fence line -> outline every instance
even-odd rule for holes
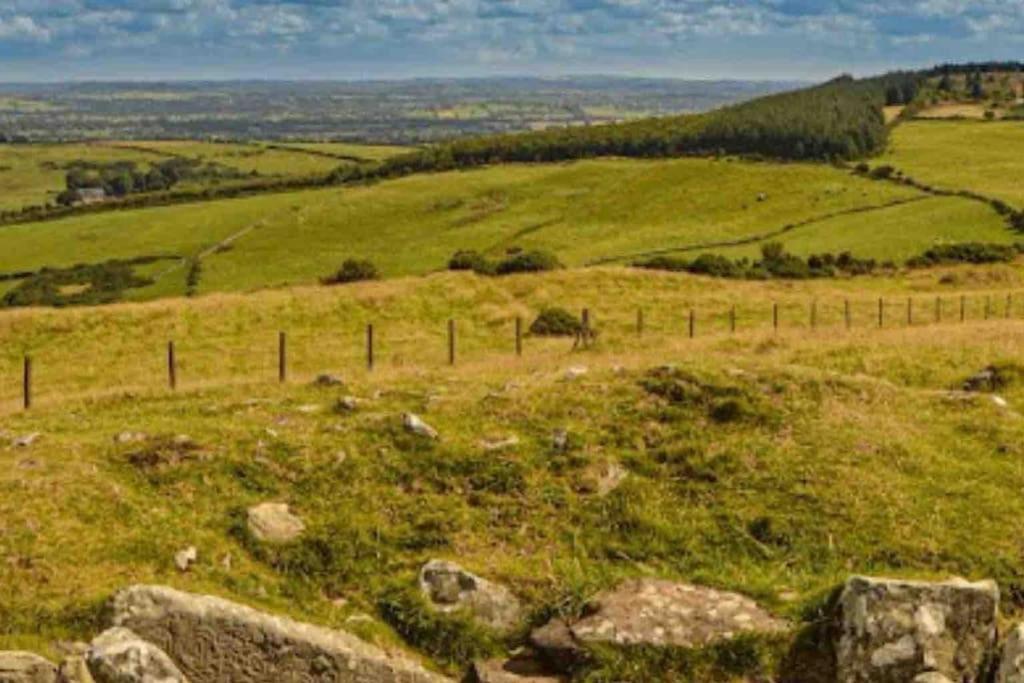
[[[25,354],[22,365],[22,405],[24,410],[30,410],[35,402],[37,392],[34,386],[34,357]],[[588,348],[595,338],[596,328],[590,308],[583,308],[580,315],[579,333],[573,348]],[[288,334],[281,330],[278,334],[277,357],[278,380],[281,384],[288,382]],[[167,343],[167,374],[169,391],[177,391],[179,384],[178,355],[175,340]],[[449,366],[456,366],[458,349],[457,320],[453,318],[447,320],[447,360]],[[376,361],[376,332],[374,323],[368,323],[365,329],[366,370],[374,371]],[[692,340],[698,337],[698,307],[690,307],[679,332]],[[514,354],[520,358],[524,351],[524,321],[520,315],[514,318]],[[723,314],[728,333],[733,336],[740,328],[740,318],[735,303]],[[785,327],[780,304],[774,300],[771,305],[771,330],[776,334]],[[920,327],[920,318],[915,319],[915,297],[911,296],[906,299],[905,328]],[[809,309],[808,325],[812,331],[820,328],[819,301],[813,298],[807,305]],[[853,304],[847,297],[842,304],[842,322],[846,330],[854,329]],[[877,329],[886,329],[886,314],[891,305],[883,296],[877,300]],[[642,338],[646,330],[647,312],[642,306],[636,309],[635,335]],[[994,319],[1014,320],[1014,293],[1007,293],[1001,316]],[[944,323],[945,297],[940,295],[935,298],[933,320],[934,324]],[[993,306],[993,297],[989,294],[983,298],[982,320],[991,321],[996,312]],[[968,322],[968,296],[959,295],[959,323]],[[713,312],[700,318],[711,322],[717,318]],[[793,329],[805,329],[801,324]],[[759,328],[749,327],[748,332]]]

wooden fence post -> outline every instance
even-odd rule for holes
[[[638,308],[636,318],[636,331],[638,336],[642,336],[644,332],[644,312],[642,308]]]
[[[696,322],[695,317],[695,310],[690,308],[689,317],[689,338],[692,339],[695,337],[695,333],[696,331],[695,326]]]
[[[367,369],[372,371],[374,369],[375,359],[374,352],[375,354],[374,345],[374,325],[371,323],[366,326],[366,353]]]
[[[734,334],[736,331],[736,308],[734,304],[730,310],[730,332]]]
[[[581,346],[586,347],[589,345],[590,339],[590,312],[588,308],[583,308],[581,315],[581,332],[579,341],[581,342]]]
[[[1008,293],[1006,298],[1005,315],[1006,318],[1009,319],[1012,317],[1012,293]]]
[[[966,296],[961,294],[960,301],[960,322],[965,322],[966,318]]]
[[[25,410],[29,410],[32,406],[32,357],[25,355],[23,365],[23,405]]]
[[[779,328],[779,309],[777,301],[776,303],[773,303],[773,329],[776,333]]]
[[[907,323],[908,327],[913,327],[913,301],[912,297],[908,297],[907,302]]]
[[[167,355],[168,365],[168,376],[169,386],[172,391],[176,390],[177,386],[177,371],[175,345],[173,340],[168,343]]]
[[[942,319],[942,297],[936,297],[935,304],[935,323],[941,323]]]
[[[521,316],[517,316],[515,320],[515,350],[517,356],[521,357],[523,352],[523,320]]]
[[[878,325],[880,329],[884,327],[884,315],[885,309],[884,298],[880,297],[878,303]]]
[[[284,384],[287,380],[287,337],[285,332],[281,331],[278,338],[278,368],[279,382]]]
[[[848,331],[852,326],[851,306],[848,298],[844,302],[844,314],[845,324]]]
[[[449,364],[453,366],[456,364],[456,324],[454,319],[450,319],[448,322],[448,346]]]

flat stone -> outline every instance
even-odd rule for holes
[[[128,629],[163,650],[179,667],[192,683],[219,683],[225,681],[244,681],[248,683],[278,683],[284,681],[329,681],[337,683],[442,683],[449,680],[425,670],[419,663],[401,656],[390,655],[344,631],[327,629],[263,613],[229,601],[210,596],[194,595],[159,586],[134,586],[117,594],[113,602],[113,624]]]
[[[438,431],[425,422],[417,415],[410,413],[405,413],[402,417],[404,427],[408,432],[430,439],[435,440],[439,438]]]
[[[55,683],[57,679],[57,669],[55,665],[42,657],[33,653],[21,651],[0,651],[0,683]]]
[[[841,626],[836,647],[837,683],[903,683],[923,674],[939,674],[956,683],[977,683],[982,680],[985,664],[995,646],[999,596],[998,587],[991,581],[972,583],[961,580],[933,583],[862,577],[851,577],[840,596]]]
[[[1024,683],[1024,624],[1019,624],[1010,631],[1002,650],[996,683]]]
[[[514,448],[520,444],[520,439],[515,434],[507,437],[499,439],[486,439],[480,442],[480,447],[486,452],[497,452]]]
[[[614,590],[600,595],[590,607],[590,614],[570,627],[572,638],[579,643],[592,644],[669,646],[685,648],[699,648],[730,640],[739,635],[756,633],[773,634],[787,632],[787,623],[773,617],[748,598],[737,594],[703,587],[645,578],[626,581]]]
[[[419,580],[420,588],[435,609],[445,613],[465,611],[477,622],[497,631],[506,632],[516,628],[523,619],[522,604],[507,588],[470,573],[455,563],[439,560],[431,560],[421,570]]]
[[[31,446],[42,436],[40,432],[35,432],[16,438],[13,442],[13,446],[20,448],[26,448]]]
[[[247,512],[247,525],[250,532],[256,539],[268,543],[289,543],[299,538],[305,529],[305,525],[300,518],[292,514],[287,504],[279,503],[265,503],[252,507]]]
[[[95,683],[188,683],[187,679],[170,658],[158,647],[141,639],[130,630],[118,627],[110,629],[99,636],[92,642],[86,656],[86,661]]]

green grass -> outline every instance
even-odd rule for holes
[[[338,160],[296,151],[269,149],[257,143],[217,143],[186,141],[134,141],[112,144],[152,150],[166,154],[171,154],[198,159],[236,169],[245,173],[255,172],[265,176],[287,177],[325,175],[340,165]]]
[[[417,176],[370,186],[321,190],[77,217],[45,224],[18,226],[0,231],[0,271],[164,252],[189,256],[251,226],[259,225],[236,241],[229,250],[206,257],[200,292],[247,290],[276,285],[313,282],[335,270],[345,258],[369,258],[389,277],[443,270],[450,256],[459,249],[475,249],[494,257],[513,247],[547,249],[572,266],[651,250],[739,239],[819,216],[921,196],[916,190],[870,181],[831,167],[806,164],[783,165],[685,159],[669,161],[600,160],[558,165],[513,165],[473,171]],[[943,234],[939,223],[933,236],[922,230],[919,239],[922,249]],[[137,294],[142,297],[167,293],[162,290]]]
[[[21,351],[36,352],[40,403],[27,415],[4,408],[0,446],[0,617],[0,646],[47,650],[54,639],[94,636],[97,606],[114,591],[133,582],[157,582],[214,593],[392,643],[424,621],[405,600],[401,616],[385,607],[410,588],[420,565],[432,556],[450,558],[515,590],[537,617],[576,609],[585,598],[627,576],[656,575],[742,591],[794,621],[851,573],[922,577],[993,577],[1013,587],[1023,546],[1015,522],[1024,513],[1022,455],[1024,385],[1005,389],[1012,410],[1000,410],[985,396],[967,404],[946,399],[946,391],[989,363],[1016,360],[1024,335],[1019,319],[870,330],[870,301],[858,301],[858,329],[810,331],[793,321],[777,337],[765,328],[770,301],[781,298],[788,314],[815,297],[828,306],[830,326],[840,299],[880,288],[892,297],[912,291],[927,299],[944,290],[935,273],[844,282],[726,283],[685,276],[596,269],[494,280],[456,274],[358,285],[113,306],[89,311],[16,311],[0,315],[0,371],[4,397],[13,400]],[[511,356],[511,321],[548,305],[593,306],[600,337],[593,351],[571,354],[565,341],[528,340],[524,359]],[[235,532],[240,509],[263,500],[288,501],[309,524],[305,541],[275,552],[262,553]],[[135,467],[128,456],[143,446],[113,444],[112,436],[126,430],[162,435],[188,434],[200,446],[199,457],[158,468]],[[451,643],[421,642],[440,665],[495,646],[485,635],[459,629]],[[601,499],[582,486],[591,468],[611,458],[631,471],[625,486]],[[370,319],[380,322],[381,362],[373,375],[360,368],[361,324]],[[442,441],[430,445],[405,436],[396,421],[403,411],[415,411],[440,430]],[[274,383],[276,330],[288,329],[294,364],[291,386]],[[163,341],[178,339],[182,386],[175,396],[163,390]],[[444,366],[444,321],[453,314],[460,322],[463,357],[454,370]],[[952,270],[990,277],[989,294],[1021,282],[1017,267]],[[700,391],[673,392],[676,377],[649,373],[668,362],[693,375]],[[612,656],[607,680],[650,680],[649,673]],[[342,372],[348,384],[343,390],[316,390],[307,383],[322,371]],[[484,453],[478,441],[515,434],[522,445],[503,454]],[[200,560],[188,575],[173,569],[173,553],[196,544]],[[701,337],[687,341],[680,313],[695,305],[701,313]],[[735,338],[725,333],[720,315],[739,303],[743,328]],[[365,399],[355,414],[335,414],[330,407],[343,392]],[[639,341],[630,329],[636,305],[648,306],[648,333]],[[573,434],[570,453],[552,452],[550,438],[557,427]],[[39,431],[43,436],[29,449],[8,448],[7,437]],[[561,379],[568,365],[589,365],[591,373],[572,383]],[[722,395],[735,397],[742,411],[717,410]],[[1013,616],[1021,607],[1010,597],[1003,610]],[[350,620],[361,611],[374,621]]]
[[[1014,122],[933,121],[904,123],[893,130],[889,151],[876,160],[876,164],[891,164],[916,180],[948,190],[967,189],[990,197],[1002,199],[1018,209],[1024,209],[1024,188],[1019,181],[1024,157],[1024,123]]]
[[[314,151],[345,157],[349,157],[373,161],[379,161],[402,154],[413,151],[413,148],[387,145],[367,145],[355,143],[325,142],[292,142],[276,142],[271,144],[290,148]]]

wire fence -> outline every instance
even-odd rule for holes
[[[1024,319],[1024,293],[998,293],[818,300],[738,302],[730,305],[694,305],[666,312],[663,307],[636,307],[631,313],[619,307],[585,308],[580,311],[576,334],[569,340],[558,341],[529,334],[527,319],[519,315],[496,322],[450,318],[436,329],[411,321],[389,321],[389,330],[384,335],[376,322],[366,322],[354,333],[341,334],[313,326],[294,336],[284,329],[277,332],[275,346],[265,331],[249,330],[252,336],[240,341],[221,336],[167,340],[161,368],[154,361],[156,349],[135,361],[116,351],[117,359],[95,360],[87,372],[68,360],[75,352],[51,360],[55,368],[41,364],[39,354],[26,354],[20,361],[20,408],[28,410],[47,394],[66,396],[85,385],[93,392],[126,387],[113,370],[115,364],[134,366],[133,378],[150,377],[149,387],[162,383],[172,393],[190,384],[228,383],[233,377],[271,379],[275,368],[277,382],[284,384],[314,368],[339,367],[351,371],[358,366],[372,374],[384,361],[393,366],[435,367],[454,366],[469,359],[483,359],[501,355],[520,359],[523,355],[587,350],[598,346],[625,350],[645,348],[665,337],[689,339],[731,337],[821,330],[830,332],[884,330],[987,321]],[[52,368],[53,380],[40,392],[38,377]],[[78,381],[61,383],[60,377],[79,371]],[[183,366],[196,360],[192,376],[182,374]],[[296,350],[300,356],[300,372],[293,373]],[[183,355],[181,341],[189,344]],[[140,342],[133,349],[146,346]]]

